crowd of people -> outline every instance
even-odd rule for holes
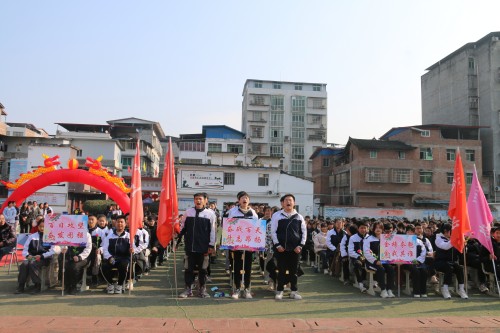
[[[458,286],[455,291],[463,299],[468,298],[465,286],[464,257],[467,267],[475,268],[480,292],[488,292],[487,276],[484,272],[495,272],[500,279],[500,223],[494,223],[491,229],[491,238],[494,251],[493,255],[474,238],[467,239],[464,256],[451,245],[450,239],[452,228],[450,221],[390,219],[304,217],[295,210],[295,198],[293,194],[287,194],[280,198],[281,208],[251,204],[249,194],[241,190],[237,195],[235,203],[226,206],[223,212],[219,211],[215,203],[210,201],[207,193],[196,193],[193,198],[194,206],[179,216],[181,230],[175,242],[184,246],[184,277],[185,287],[179,298],[196,296],[203,298],[211,297],[206,286],[211,280],[211,267],[219,255],[225,257],[225,266],[232,289],[231,299],[252,298],[252,267],[258,266],[268,290],[274,292],[275,300],[281,300],[287,290],[289,298],[296,300],[303,299],[298,290],[298,277],[303,274],[303,267],[307,262],[318,272],[341,278],[346,286],[355,285],[362,293],[367,292],[367,274],[373,274],[376,286],[382,298],[394,298],[397,281],[396,266],[380,261],[380,241],[383,234],[400,234],[415,235],[417,240],[417,254],[412,263],[403,265],[402,269],[410,272],[412,292],[415,299],[428,297],[428,284],[440,285],[439,291],[445,299],[451,298],[450,288],[454,275]],[[23,247],[24,260],[20,265],[16,293],[41,293],[41,271],[51,265],[64,266],[64,289],[69,294],[77,294],[85,271],[94,289],[104,284],[107,294],[121,294],[166,260],[166,249],[158,242],[156,215],[148,213],[143,224],[137,231],[131,247],[127,215],[123,215],[119,207],[113,205],[103,214],[88,216],[88,231],[86,244],[79,246],[46,246],[42,241],[45,219],[52,210],[48,205],[26,202],[19,210],[12,201],[0,216],[0,259],[15,248],[17,233],[30,233]],[[220,240],[217,236],[226,218],[261,219],[266,225],[265,251],[220,250]],[[63,279],[63,270],[59,268],[59,282]]]

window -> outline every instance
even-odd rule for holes
[[[292,115],[292,127],[304,127],[304,115],[303,113],[293,112]]]
[[[274,112],[272,111],[270,115],[271,120],[270,122],[270,126],[283,126],[284,117],[284,113],[282,112]]]
[[[253,152],[255,154],[260,154],[261,152],[261,144],[257,144],[253,143],[252,146],[251,152]]]
[[[292,146],[291,152],[292,150],[291,158],[294,159],[303,160],[304,158],[304,147],[302,146]]]
[[[432,184],[432,171],[420,171],[420,183],[425,184]]]
[[[454,173],[453,172],[450,172],[446,173],[447,180],[447,184],[453,184],[454,177]]]
[[[412,170],[408,169],[393,169],[392,172],[392,182],[394,183],[407,184],[412,183]]]
[[[475,161],[475,151],[473,150],[466,150],[466,159],[467,161],[471,161],[471,162]]]
[[[277,145],[271,145],[270,148],[270,155],[273,157],[281,157],[283,154],[283,145],[281,144]]]
[[[196,159],[184,158],[186,159],[181,159],[181,163],[188,164],[202,164],[202,159]]]
[[[280,96],[272,95],[271,98],[271,111],[283,111],[284,109],[284,96]]]
[[[325,107],[323,103],[323,100],[321,99],[313,99],[313,109],[324,109]]]
[[[470,69],[474,69],[475,67],[475,62],[474,58],[470,57],[469,59],[468,57],[468,68]]]
[[[179,150],[184,151],[193,151],[204,152],[205,150],[205,143],[200,141],[186,141],[184,142],[179,142]]]
[[[472,184],[473,177],[473,173],[466,173],[466,184],[468,185]]]
[[[281,83],[273,83],[273,89],[281,89]]]
[[[369,151],[369,157],[372,159],[376,159],[377,157],[377,151],[373,150]]]
[[[323,161],[322,166],[325,167],[329,167],[330,163],[330,159],[326,158],[324,158]]]
[[[321,124],[322,122],[323,116],[321,115],[311,115],[310,120],[310,124]]]
[[[77,157],[81,157],[83,153],[82,150],[83,149],[79,149],[76,151],[76,155]]]
[[[313,91],[321,91],[321,85],[319,84],[313,84]]]
[[[243,153],[243,145],[239,144],[228,144],[227,146],[227,150],[228,152],[237,153]]]
[[[383,203],[377,203],[377,207],[383,207],[386,205]]]
[[[292,129],[292,143],[303,143],[304,141],[304,130],[302,129]]]
[[[253,126],[251,128],[251,137],[254,138],[263,138],[263,127],[259,127]]]
[[[405,205],[404,203],[394,202],[392,204],[393,207],[404,207]]]
[[[292,161],[291,164],[291,174],[297,176],[304,176],[304,162],[302,161]]]
[[[235,185],[235,173],[226,173],[225,171],[224,176],[224,185]]]
[[[303,88],[302,84],[298,83],[296,83],[295,86],[295,90],[302,90],[302,86]]]
[[[365,181],[368,182],[384,182],[384,176],[385,170],[380,168],[366,168],[365,171]]]
[[[420,132],[421,136],[424,137],[430,137],[430,131],[428,130],[424,130]]]
[[[282,143],[283,141],[283,129],[281,128],[271,128],[270,133],[270,138],[271,142],[276,143]]]
[[[432,148],[421,147],[420,150],[420,159],[423,160],[433,160],[432,152]]]
[[[256,96],[254,96],[253,103],[255,105],[265,105],[265,100],[264,96],[258,95]]]
[[[305,108],[306,104],[305,105],[306,99],[304,96],[295,96],[293,97],[292,98],[292,111],[294,111],[305,112]]]
[[[269,186],[269,174],[259,174],[258,177],[258,186]]]
[[[253,118],[251,118],[255,121],[264,121],[263,112],[261,111],[253,111],[252,114]]]
[[[456,153],[455,149],[446,149],[446,156],[448,161],[455,161],[456,156],[455,153]]]
[[[13,132],[13,136],[20,137],[22,137],[24,133],[23,132],[15,131]]]
[[[403,151],[398,151],[398,159],[403,160],[406,158],[406,153]]]
[[[208,152],[222,152],[222,144],[214,143],[208,143]]]
[[[121,158],[122,166],[123,167],[132,166],[133,164],[133,158],[131,157],[123,157]]]
[[[262,88],[262,81],[255,81],[254,84],[254,88]]]

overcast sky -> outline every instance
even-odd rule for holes
[[[222,124],[241,130],[241,95],[245,79],[255,79],[326,83],[328,95],[328,142],[345,144],[349,136],[356,138],[379,137],[392,127],[421,124],[420,78],[425,69],[468,42],[476,41],[490,32],[500,30],[500,1],[377,0],[363,1],[254,1],[62,1],[1,1],[0,8],[2,15],[0,33],[0,101],[6,108],[8,122],[28,122],[55,134],[57,122],[103,124],[106,120],[135,117],[159,122],[167,135],[201,132],[201,126]]]

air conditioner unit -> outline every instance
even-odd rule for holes
[[[500,191],[500,186],[495,186],[494,189],[495,193],[496,192]]]

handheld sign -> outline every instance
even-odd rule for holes
[[[265,251],[266,225],[266,221],[255,218],[251,219],[239,218],[224,218],[223,221],[221,249],[236,250],[261,251]]]
[[[50,245],[81,246],[85,246],[87,242],[87,233],[88,215],[69,215],[53,214],[48,216],[45,225],[43,236],[43,243]]]
[[[395,263],[410,264],[416,259],[417,255],[417,235],[383,234],[380,240],[380,261],[384,263],[395,264]]]

